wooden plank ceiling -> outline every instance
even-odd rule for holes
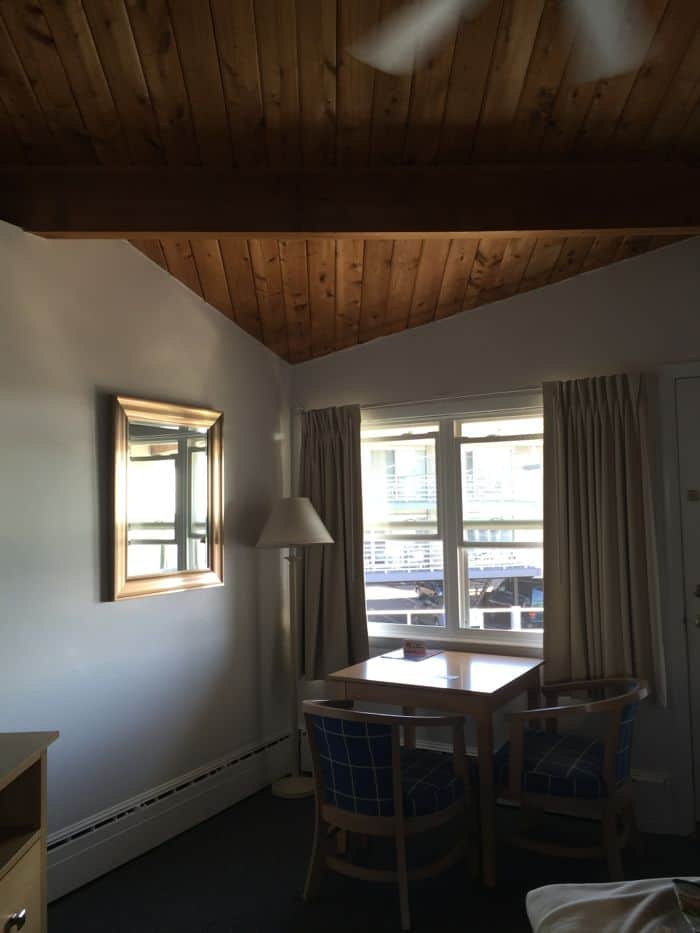
[[[537,288],[673,242],[674,237],[522,237],[518,238],[366,240],[296,239],[144,240],[132,244],[285,359],[298,362],[448,316],[477,306]]]
[[[491,0],[473,21],[463,22],[427,65],[408,78],[385,75],[351,58],[347,47],[401,3],[393,0],[0,0],[0,161],[13,165],[200,166],[238,170],[356,170],[376,167],[501,161],[649,161],[700,156],[700,3],[696,0],[620,0],[631,17],[647,12],[647,57],[637,72],[577,85],[571,67],[580,38],[562,27],[562,0]],[[135,240],[132,244],[285,359],[297,362],[554,282],[663,245],[673,238],[630,236],[533,237],[525,229],[518,238],[446,239],[189,239]]]

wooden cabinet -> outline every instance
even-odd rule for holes
[[[23,933],[40,933],[44,930],[41,882],[42,866],[42,843],[37,840],[0,881],[0,923],[4,923],[2,933],[21,929]]]
[[[46,752],[48,745],[58,737],[58,732],[44,733],[0,733],[0,933],[46,933]]]

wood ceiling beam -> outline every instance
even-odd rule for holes
[[[206,239],[233,237],[288,239],[297,237],[364,238],[437,238],[535,235],[676,235],[700,233],[700,164],[685,163],[566,163],[546,164],[478,164],[461,167],[422,167],[340,172],[331,170],[296,174],[273,173],[241,174],[199,168],[0,168],[0,218],[42,236],[71,238]]]

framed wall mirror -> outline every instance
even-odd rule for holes
[[[223,584],[223,495],[222,412],[118,396],[115,400],[114,523],[114,600]]]

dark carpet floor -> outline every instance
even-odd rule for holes
[[[320,900],[304,905],[301,895],[312,838],[313,801],[284,801],[264,791],[50,905],[49,933],[257,933],[370,933],[399,930],[398,902],[395,886],[372,884],[327,874]],[[411,885],[412,926],[414,933],[483,933],[530,931],[524,907],[526,891],[546,883],[606,880],[604,863],[545,858],[509,847],[505,840],[518,815],[506,807],[499,808],[499,828],[504,839],[499,846],[499,885],[491,892],[470,881],[465,863],[455,866],[439,878]],[[642,856],[625,855],[626,877],[655,877],[700,874],[700,846],[696,838],[645,836]],[[592,828],[573,821],[557,823],[557,831],[567,836]]]

